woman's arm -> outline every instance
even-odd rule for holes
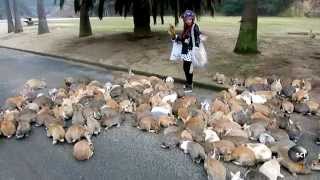
[[[180,36],[179,35],[175,35],[175,37],[172,37],[172,40],[174,40],[178,42],[179,40],[181,42],[182,41]]]
[[[194,30],[195,44],[196,47],[199,47],[200,41],[200,37],[201,31],[200,33],[199,26],[196,24],[195,23]]]

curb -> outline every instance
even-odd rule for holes
[[[67,62],[80,63],[78,64],[89,65],[95,67],[104,68],[102,69],[117,71],[124,72],[128,72],[129,70],[128,68],[112,65],[108,65],[96,62],[92,62],[81,59],[56,55],[52,54],[50,54],[34,51],[23,49],[16,48],[0,45],[0,48],[8,49],[22,52],[31,53],[36,55],[45,56],[62,59]],[[194,86],[199,88],[217,91],[227,90],[228,88],[227,87],[216,84],[210,84],[197,81],[194,81]],[[132,69],[132,72],[135,74],[145,76],[155,76],[164,79],[166,76],[159,74],[142,71],[138,70]],[[184,83],[185,81],[184,79],[176,77],[173,77],[176,83]]]

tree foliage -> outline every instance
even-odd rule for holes
[[[271,16],[279,14],[281,12],[290,6],[290,4],[294,2],[294,0],[259,0],[258,3],[258,14],[261,15],[271,15]],[[232,16],[237,15],[241,15],[242,11],[243,11],[244,3],[245,0],[224,0],[221,8],[221,12],[226,15],[230,15]]]
[[[195,11],[198,16],[205,12],[209,12],[212,16],[214,15],[215,5],[221,1],[222,0],[148,0],[150,1],[146,1],[151,8],[149,13],[151,13],[153,17],[154,24],[158,23],[157,22],[157,16],[161,16],[161,23],[164,23],[163,18],[166,13],[172,13],[175,18],[176,25],[179,21],[179,16],[187,9],[189,9]],[[115,3],[115,8],[116,12],[125,17],[126,17],[131,10],[132,10],[133,4],[137,2],[136,0],[116,0]],[[98,13],[100,19],[104,18],[103,17],[104,7],[104,3],[109,0],[99,0],[99,4]]]
[[[74,9],[75,13],[78,13],[80,11],[82,4],[83,6],[85,2],[88,9],[88,11],[94,8],[94,6],[96,2],[96,0],[74,0]],[[54,4],[58,4],[58,2],[61,9],[62,9],[66,1],[64,0],[54,0]]]
[[[236,15],[240,15],[243,10],[243,8],[244,0],[224,0],[223,4],[221,8],[222,13],[224,13],[226,15],[232,16]]]

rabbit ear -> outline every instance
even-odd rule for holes
[[[284,175],[280,173],[278,174],[280,178],[284,178]]]
[[[243,126],[243,128],[244,130],[249,128],[250,126],[249,124],[248,126],[246,122]]]
[[[295,125],[298,130],[301,131],[302,131],[302,127],[298,124]]]
[[[80,108],[84,108],[84,106],[80,103],[78,104]]]
[[[213,155],[212,155],[215,159],[216,155],[216,148],[214,148],[213,151]]]

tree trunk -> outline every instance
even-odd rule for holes
[[[39,36],[40,34],[49,33],[49,28],[47,22],[45,11],[43,0],[37,0],[37,9],[39,22],[38,23],[38,32]]]
[[[135,0],[133,4],[133,12],[134,28],[134,32],[136,36],[141,37],[151,36],[150,19],[150,5],[149,0]]]
[[[79,37],[83,37],[90,36],[92,35],[92,31],[89,16],[89,5],[87,0],[86,0],[82,2],[80,10],[80,24]]]
[[[14,14],[15,26],[15,33],[18,33],[23,32],[23,28],[21,22],[20,14],[18,5],[20,4],[16,2],[18,1],[17,0],[13,0],[13,10]]]
[[[240,29],[238,38],[234,52],[241,54],[254,53],[258,53],[257,44],[257,0],[245,0],[245,4],[244,11],[242,16]]]
[[[14,32],[14,27],[12,13],[10,5],[9,0],[4,0],[5,4],[6,12],[7,16],[8,32],[9,33]]]

